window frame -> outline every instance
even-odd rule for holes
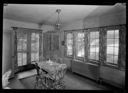
[[[94,64],[99,64],[100,62],[100,28],[99,27],[95,27],[93,28],[89,28],[88,31],[88,61]],[[90,59],[89,57],[90,53],[90,32],[98,32],[99,34],[99,54],[98,52],[99,56],[98,54],[98,60],[94,59]]]
[[[105,49],[105,59],[103,64],[106,66],[111,67],[117,69],[119,69],[119,60],[120,52],[119,54],[120,49],[119,51],[120,47],[119,49],[120,45],[120,26],[118,25],[116,26],[108,26],[104,28],[105,32],[105,44],[106,42]],[[111,30],[109,31],[113,30],[116,31],[114,30],[119,30],[118,34],[119,32],[119,37],[118,35],[119,38],[118,39],[119,43],[118,41],[119,44],[118,49],[118,57],[117,64],[112,64],[114,63],[107,62],[107,31]],[[115,38],[114,37],[114,39],[115,39]],[[114,54],[113,55],[114,57]]]
[[[18,54],[19,53],[26,53],[27,57],[26,55],[27,58],[26,59],[26,62],[27,60],[26,65],[31,64],[31,34],[34,33],[38,33],[39,35],[39,42],[40,42],[39,46],[39,50],[41,50],[42,42],[42,30],[38,29],[34,29],[26,28],[19,27],[15,30],[13,30],[17,33],[15,33],[16,37],[16,48],[15,53],[16,51],[16,56],[18,57],[17,53]],[[17,35],[18,33],[22,33],[27,35],[27,43],[26,50],[17,50]],[[39,51],[39,62],[41,60],[40,56],[42,53],[42,51]],[[17,63],[17,67],[20,67],[18,65],[18,61]],[[17,59],[16,57],[16,62],[18,59],[18,58]]]
[[[64,37],[65,45],[64,43],[65,47],[65,50],[64,55],[69,58],[73,58],[74,56],[74,35],[73,31],[69,30],[70,31],[64,31]],[[73,35],[73,42],[72,51],[72,55],[67,55],[67,34],[70,33]]]
[[[79,60],[83,62],[85,58],[85,30],[83,29],[78,29],[74,31],[74,47],[73,45],[74,49],[74,58],[75,60]],[[84,35],[84,57],[78,57],[76,53],[77,53],[76,50],[76,37],[77,33],[83,33]]]
[[[16,44],[16,49],[17,61],[17,65],[18,67],[23,66],[29,64],[27,62],[28,58],[28,54],[27,56],[28,50],[28,45],[26,43],[26,49],[25,50],[23,49],[18,50],[18,45],[17,45]],[[16,38],[17,44],[18,44],[18,40],[17,42],[18,39],[23,39],[25,38],[21,37],[24,36],[25,33],[26,37],[26,41],[28,44],[28,38],[27,40],[28,36],[27,32],[18,30],[16,32]],[[22,59],[21,64],[23,65],[18,65],[18,53],[21,53],[22,55]],[[24,65],[23,58],[23,54],[26,54],[26,63]],[[21,36],[20,36],[17,35],[20,34]]]
[[[88,31],[88,44],[87,42],[88,46],[88,61],[94,64],[99,64],[100,62],[99,63],[100,59],[100,28],[99,27],[95,27],[93,28],[89,28]],[[89,58],[90,52],[90,32],[98,32],[99,34],[99,53],[98,58],[99,56],[98,60],[92,59]]]

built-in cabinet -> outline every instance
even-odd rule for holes
[[[43,53],[44,59],[51,59],[56,56],[56,57],[60,55],[59,53],[60,53],[59,49],[60,51],[59,43],[60,45],[59,35],[58,31],[48,31],[50,32],[43,33]]]

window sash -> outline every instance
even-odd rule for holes
[[[111,30],[107,30],[107,34],[106,32],[107,36],[106,41],[107,41],[106,50],[106,63],[111,64],[118,65],[118,61],[119,49],[119,31],[117,28],[115,31],[115,29]],[[111,34],[111,38],[110,36]],[[115,32],[116,31],[116,34]]]
[[[99,34],[100,36],[99,31],[90,31],[89,36],[89,58],[88,56],[89,60],[97,60],[98,62],[99,58]],[[92,61],[95,62],[97,61]]]
[[[76,32],[75,41],[75,54],[76,58],[84,58],[85,54],[85,43],[84,45],[85,41],[84,43],[85,33],[83,32]]]
[[[73,56],[73,33],[66,33],[66,55],[69,56]]]

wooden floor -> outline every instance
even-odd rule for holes
[[[87,78],[71,72],[67,71],[67,72],[64,78],[65,83],[67,91],[68,90],[110,90],[112,89],[113,91],[113,88],[110,88],[110,87],[99,84],[96,82]],[[32,76],[22,79],[18,79],[16,78],[12,80],[11,80],[10,84],[8,86],[12,88],[13,89],[34,89],[35,80],[35,76],[36,75]]]

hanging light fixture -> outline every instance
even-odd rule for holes
[[[61,23],[60,22],[60,15],[59,15],[61,11],[61,9],[57,9],[56,12],[58,15],[57,20],[55,26],[56,29],[59,30],[60,30]]]

